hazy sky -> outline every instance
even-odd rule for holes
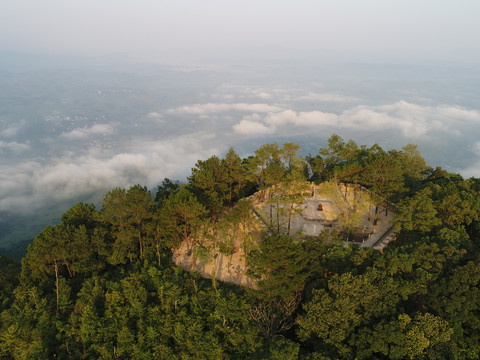
[[[0,6],[0,50],[48,54],[69,54],[90,56],[120,54],[144,60],[153,60],[173,63],[197,61],[285,58],[291,59],[310,57],[331,60],[388,62],[457,61],[472,63],[480,61],[480,20],[480,1],[476,0],[401,0],[299,0],[295,1],[277,0],[189,0],[169,1],[147,0],[16,0],[3,2]]]

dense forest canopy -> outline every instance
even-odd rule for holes
[[[368,147],[332,134],[326,147],[320,149],[318,154],[300,158],[298,145],[292,143],[263,145],[250,157],[242,159],[231,148],[223,158],[216,156],[196,162],[185,185],[165,178],[153,195],[142,185],[113,189],[106,194],[100,210],[90,204],[78,203],[64,214],[59,225],[47,227],[34,239],[20,267],[0,256],[0,359],[379,359],[477,359],[480,355],[480,182],[428,166],[414,145],[407,145],[400,150],[385,150],[377,145]],[[290,221],[281,224],[272,217],[262,225],[260,235],[253,237],[249,227],[256,218],[249,196],[256,193],[266,202],[282,202],[285,218],[290,219],[309,183],[343,183],[345,194],[361,185],[373,195],[369,198],[376,209],[394,207],[395,213],[392,223],[399,235],[382,253],[352,244],[346,247],[341,238],[354,228],[346,212],[343,228],[327,230],[314,237],[291,232]],[[232,254],[241,236],[250,278],[257,284],[250,288],[203,278],[196,271],[188,272],[172,262],[172,252],[186,243],[199,261],[214,261],[218,253]]]

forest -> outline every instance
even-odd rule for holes
[[[427,165],[415,145],[409,144],[398,150],[384,150],[379,145],[366,146],[333,134],[319,153],[301,158],[299,145],[293,143],[261,145],[252,156],[243,159],[231,148],[223,158],[216,156],[196,162],[186,183],[164,179],[153,193],[141,185],[113,189],[106,194],[99,210],[93,204],[78,203],[63,214],[58,225],[48,226],[34,239],[20,265],[0,255],[0,359],[319,359],[479,359],[480,352],[480,181]],[[255,236],[250,229],[256,218],[249,196],[262,193],[266,202],[283,202],[287,219],[311,182],[318,184],[329,182],[345,185],[345,192],[360,186],[368,190],[375,209],[396,209],[392,223],[399,236],[381,252],[344,240],[355,228],[355,223],[344,221],[344,227],[325,230],[315,237],[291,232],[290,225],[266,221]],[[196,271],[187,271],[173,262],[171,253],[187,242],[194,256],[201,261],[214,261],[218,253],[233,254],[240,245],[254,286],[242,286],[203,277]]]

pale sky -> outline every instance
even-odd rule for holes
[[[16,0],[3,2],[0,6],[0,51],[16,51],[41,54],[94,56],[103,55],[124,55],[138,59],[173,63],[177,62],[202,61],[282,58],[293,59],[311,56],[329,60],[389,62],[418,62],[427,61],[475,63],[480,62],[480,0],[299,0],[294,1],[278,0],[182,0],[174,1],[140,0]]]

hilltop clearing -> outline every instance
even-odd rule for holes
[[[291,235],[301,241],[308,237],[319,237],[325,231],[333,230],[344,235],[343,241],[346,247],[349,243],[357,244],[361,247],[374,247],[379,250],[384,248],[395,236],[390,237],[383,244],[378,242],[391,230],[395,212],[391,208],[378,207],[376,215],[371,196],[367,190],[357,185],[347,185],[329,182],[318,185],[306,182],[299,187],[303,192],[297,194],[295,200],[299,203],[289,203],[287,198],[268,189],[264,192],[257,192],[243,202],[251,202],[248,216],[249,222],[241,232],[234,224],[231,229],[223,222],[219,225],[225,228],[214,237],[212,233],[199,240],[200,247],[192,249],[189,240],[183,242],[173,253],[173,261],[188,271],[194,270],[208,278],[215,277],[218,281],[232,282],[238,285],[254,287],[256,282],[248,275],[246,260],[249,248],[261,242],[267,234],[282,234]],[[227,213],[226,218],[235,216]],[[239,212],[236,208],[230,211]]]

